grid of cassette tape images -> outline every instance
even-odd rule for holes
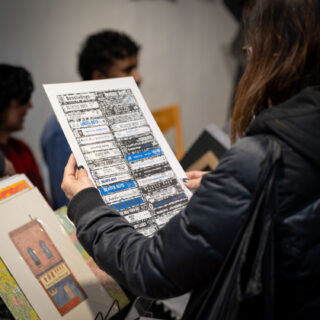
[[[57,96],[58,100],[76,140],[81,149],[92,177],[106,204],[114,208],[122,215],[140,232],[145,235],[151,235],[184,207],[188,201],[187,197],[156,139],[137,102],[131,89],[92,91],[87,93],[66,94]]]

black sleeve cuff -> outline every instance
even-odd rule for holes
[[[91,187],[82,190],[73,197],[68,206],[68,217],[74,222],[79,217],[94,208],[101,205],[106,205],[101,197],[99,192],[98,189],[94,188],[95,187]]]

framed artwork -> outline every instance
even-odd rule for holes
[[[16,195],[18,193],[27,191],[33,188],[33,186],[31,182],[27,177],[26,175],[22,174],[17,174],[7,178],[1,179],[0,182],[0,201]]]
[[[1,219],[0,230],[0,255],[3,269],[7,270],[16,283],[28,303],[21,304],[22,311],[31,313],[31,308],[38,318],[47,320],[66,319],[95,319],[100,316],[106,317],[116,313],[118,309],[117,304],[102,286],[90,268],[74,245],[70,238],[58,221],[54,213],[38,190],[35,188],[0,202],[0,215]],[[4,293],[3,287],[0,286],[0,295]],[[29,319],[38,319],[34,316]]]
[[[30,319],[34,320],[38,320],[39,318],[37,314],[23,292],[7,267],[0,257],[0,296],[3,302],[10,313],[15,319],[20,320]],[[0,307],[5,308],[3,305]]]
[[[56,308],[62,316],[74,308],[84,300],[87,299],[87,296],[54,244],[52,240],[48,235],[39,220],[35,219],[27,223],[10,232],[9,235],[20,254]]]
[[[105,289],[112,298],[118,301],[119,307],[121,309],[129,303],[129,299],[121,288],[116,282],[115,280],[110,277],[107,273],[100,269],[94,261],[85,250],[80,243],[77,238],[76,233],[76,229],[74,225],[67,215],[67,207],[65,206],[55,211],[55,214],[58,220],[59,221],[81,255],[92,271],[100,283]]]

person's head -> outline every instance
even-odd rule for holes
[[[138,69],[138,59],[139,47],[130,37],[123,33],[107,30],[89,36],[86,40],[79,55],[78,66],[78,70],[83,80],[100,79],[129,76],[133,76],[138,85],[141,83],[142,79]]]
[[[305,87],[320,84],[320,25],[319,21],[320,5],[320,0],[249,0],[245,8],[243,18],[245,40],[249,52],[247,66],[239,84],[234,109],[231,137],[234,142],[237,136],[243,136],[253,118],[265,109],[283,102],[299,92]]]
[[[30,100],[33,89],[34,88],[32,79],[30,73],[25,68],[21,67],[4,64],[0,64],[0,131],[9,133],[23,129],[23,122],[28,109],[32,106]]]

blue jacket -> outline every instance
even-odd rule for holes
[[[41,147],[44,159],[47,165],[49,171],[51,194],[53,210],[68,204],[69,202],[64,193],[61,189],[61,185],[65,166],[71,153],[71,150],[62,130],[60,125],[57,120],[55,115],[52,114],[45,125],[41,137]]]

